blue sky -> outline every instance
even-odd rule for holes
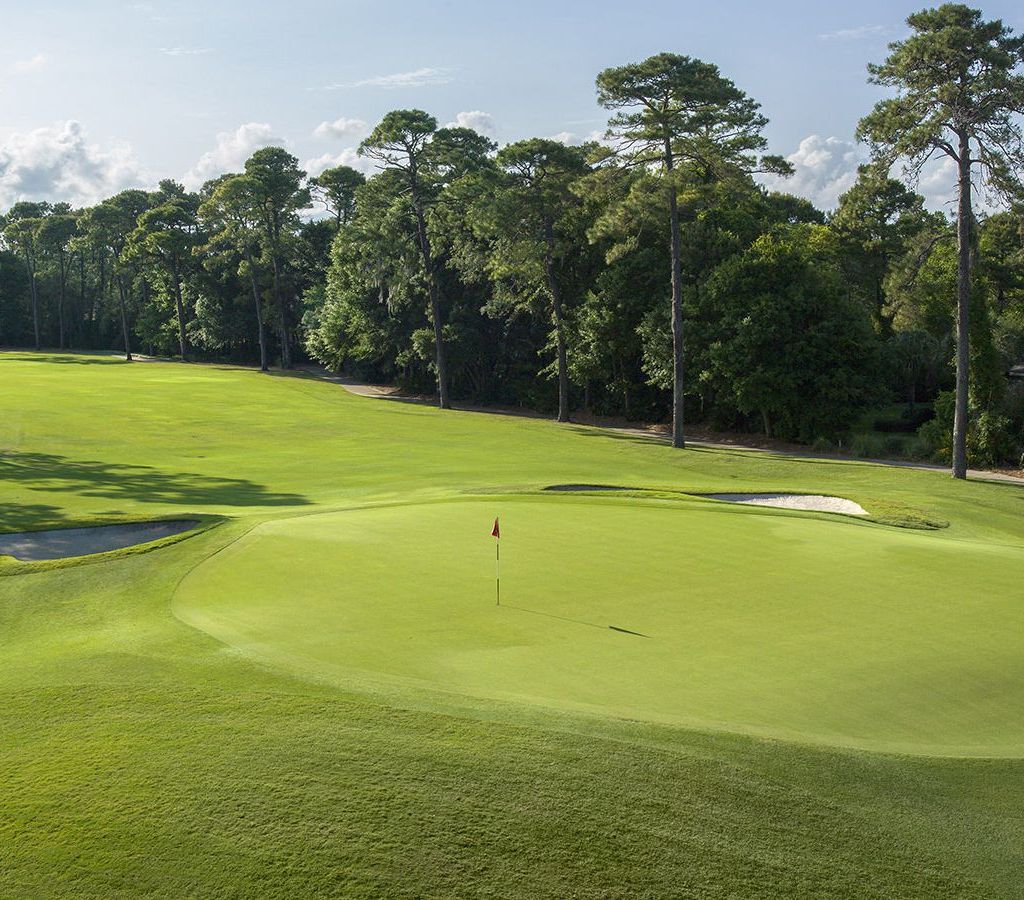
[[[170,176],[196,183],[223,170],[237,168],[252,149],[269,142],[283,143],[314,171],[330,162],[349,161],[362,133],[390,108],[415,106],[429,110],[443,123],[461,121],[486,129],[500,142],[538,134],[579,140],[603,128],[604,116],[594,101],[594,77],[599,70],[668,49],[712,61],[764,106],[772,151],[793,156],[799,171],[790,188],[828,206],[848,181],[859,152],[851,143],[857,120],[881,94],[866,82],[865,63],[884,57],[886,43],[905,34],[904,17],[922,3],[870,1],[851,3],[632,0],[628,2],[558,0],[493,3],[486,0],[290,0],[283,2],[224,0],[129,0],[17,3],[7,1],[0,32],[0,208],[21,197],[67,195],[81,203],[121,187]],[[985,14],[1024,31],[1024,7],[1001,0],[985,5]],[[937,205],[944,199],[941,174],[922,186]]]

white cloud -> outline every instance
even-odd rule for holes
[[[275,135],[271,126],[266,123],[251,122],[242,125],[236,131],[218,133],[215,147],[201,156],[197,163],[182,179],[187,187],[196,188],[202,185],[205,181],[225,173],[240,171],[249,157],[255,150],[269,146],[284,146],[287,141]]]
[[[823,138],[818,135],[810,135],[802,140],[797,151],[787,157],[795,171],[790,179],[772,175],[764,176],[761,180],[771,189],[793,194],[806,198],[822,209],[829,209],[835,206],[838,198],[856,182],[858,165],[867,161],[867,152],[862,146],[836,137]]]
[[[958,173],[956,164],[951,158],[945,156],[926,165],[919,178],[916,190],[925,197],[926,205],[933,210],[946,212],[955,211],[955,204],[958,193]],[[989,208],[983,196],[978,198],[984,207]]]
[[[329,139],[352,140],[357,139],[367,132],[367,123],[361,120],[341,117],[331,122],[323,121],[313,131],[314,137],[321,139]]]
[[[869,161],[867,147],[835,137],[823,138],[818,135],[810,135],[801,142],[797,151],[786,158],[794,167],[794,175],[788,179],[773,175],[762,176],[760,180],[769,189],[794,194],[808,199],[821,209],[828,210],[835,207],[840,196],[856,183],[858,166]],[[924,197],[926,206],[931,209],[948,212],[956,197],[956,169],[951,159],[940,157],[927,164],[915,181],[915,173],[905,171],[897,164],[890,176],[901,180]],[[987,208],[994,208],[979,196],[979,204]]]
[[[924,197],[925,205],[928,209],[950,215],[955,215],[958,196],[958,174],[956,162],[944,155],[937,155],[924,165],[919,174],[896,167],[892,172],[892,177],[904,180],[911,188]],[[975,208],[989,214],[1006,209],[1005,200],[986,189],[986,185],[976,167],[974,171],[974,180],[975,191],[973,197]]]
[[[20,200],[66,201],[76,206],[89,205],[128,187],[146,185],[151,181],[137,161],[130,147],[122,144],[104,148],[91,142],[82,126],[77,121],[67,121],[28,132],[11,134],[0,147],[0,210]]]
[[[360,156],[354,148],[348,148],[337,154],[327,153],[306,161],[302,166],[310,177],[315,177],[327,169],[341,165],[349,166],[366,174],[370,174],[376,169],[372,161]]]
[[[459,127],[468,128],[488,136],[494,136],[496,129],[495,122],[492,115],[481,110],[460,112],[456,116],[455,122],[450,124]]]
[[[146,2],[134,2],[127,4],[126,9],[139,15],[145,16],[151,21],[155,23],[162,24],[168,23],[173,21],[173,17],[162,14],[154,3]]]
[[[12,66],[15,73],[22,74],[27,74],[39,71],[45,67],[48,61],[46,55],[42,53],[38,53],[29,58],[15,61]]]
[[[818,35],[819,39],[824,41],[841,40],[858,40],[866,38],[885,35],[888,31],[887,26],[874,24],[872,25],[865,25],[839,30]]]
[[[212,48],[195,48],[174,47],[170,48],[160,48],[160,53],[172,57],[183,57],[203,55],[208,54],[212,52]]]
[[[423,67],[411,71],[375,76],[350,82],[337,83],[325,86],[325,90],[334,90],[370,87],[391,88],[412,88],[451,83],[453,79],[453,70],[449,68],[437,67]]]
[[[565,131],[549,136],[548,139],[571,146],[577,146],[591,142],[602,143],[611,146],[605,138],[605,132],[602,130],[594,130],[585,135],[580,135],[574,132],[569,131]]]

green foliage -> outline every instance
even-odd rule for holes
[[[708,182],[734,168],[749,170],[759,166],[779,172],[790,172],[789,165],[776,157],[759,158],[755,155],[767,145],[761,131],[767,123],[756,102],[721,75],[717,66],[700,60],[669,53],[661,53],[638,63],[604,70],[597,77],[598,103],[613,112],[608,133],[626,146],[634,165],[659,164],[671,170],[676,163],[692,164]]]
[[[891,373],[890,383],[897,396],[906,400],[913,406],[919,396],[933,396],[948,369],[948,341],[938,338],[924,330],[905,330],[896,332],[885,344],[884,350]]]
[[[444,408],[450,407],[451,375],[445,341],[446,321],[456,310],[446,308],[441,294],[446,262],[439,250],[452,244],[452,236],[446,232],[453,220],[450,209],[445,215],[446,189],[461,179],[486,169],[489,164],[488,155],[495,147],[494,143],[470,129],[454,127],[438,129],[436,119],[422,110],[394,110],[386,115],[360,147],[360,154],[378,162],[396,199],[388,209],[404,213],[397,216],[389,213],[369,225],[390,243],[412,242],[417,251],[416,267],[391,267],[403,284],[396,285],[403,294],[414,295],[425,287],[426,312],[434,337],[433,364],[440,404]]]
[[[973,142],[980,157],[983,174],[993,189],[1012,196],[1018,193],[1024,141],[1017,117],[1024,111],[1024,75],[1016,71],[1024,62],[1024,37],[1016,37],[1000,20],[984,21],[981,11],[961,4],[948,3],[910,15],[906,21],[913,31],[909,38],[892,45],[890,56],[883,64],[869,66],[873,82],[897,91],[896,96],[881,101],[859,125],[858,135],[871,142],[879,159],[889,164],[904,156],[918,166],[935,150],[955,158],[962,151],[954,142],[960,138]]]
[[[925,213],[923,198],[875,167],[861,166],[857,183],[841,197],[830,222],[840,241],[840,256],[842,269],[856,296],[873,315],[879,331],[886,334],[892,331],[891,310],[886,296],[885,281],[893,260],[905,256],[912,241],[929,226],[940,226],[943,217]]]
[[[12,251],[0,248],[0,343],[14,346],[31,344],[31,314],[29,306],[29,277],[24,265]]]
[[[1011,418],[1008,407],[1002,404],[993,408],[980,407],[972,403],[967,441],[970,458],[979,466],[1020,466],[1024,452],[1024,420],[1017,409],[1017,416]],[[935,418],[921,427],[919,434],[935,456],[945,462],[951,458],[955,395],[951,392],[945,392],[939,395],[935,405]]]
[[[559,383],[559,419],[569,419],[569,377],[568,346],[571,342],[567,320],[588,286],[596,260],[586,240],[586,206],[573,188],[589,172],[584,151],[547,139],[533,139],[507,145],[496,156],[494,168],[475,173],[453,187],[453,193],[465,197],[460,210],[469,227],[453,229],[455,244],[471,241],[478,246],[454,250],[454,260],[464,262],[468,280],[478,274],[478,263],[495,288],[489,311],[496,315],[513,316],[521,312],[537,316],[550,326],[550,349],[554,351],[554,371]]]
[[[733,404],[738,412],[762,419],[766,434],[807,441],[843,432],[860,410],[875,397],[879,348],[866,313],[844,297],[838,274],[815,260],[813,230],[822,226],[804,226],[758,239],[749,250],[726,262],[715,272],[698,302],[706,320],[711,315],[717,318],[714,336],[701,356],[703,363],[702,377],[720,401]]]
[[[362,173],[348,166],[341,165],[326,169],[317,176],[309,180],[311,192],[333,218],[337,228],[345,224],[351,219],[355,212],[357,189],[367,181]]]

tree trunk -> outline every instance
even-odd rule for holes
[[[105,294],[106,286],[105,257],[100,253],[98,260],[98,282],[93,284],[93,288],[89,293],[88,317],[89,323],[90,340],[95,344],[98,330],[97,323],[97,304]]]
[[[893,324],[891,316],[885,315],[886,297],[884,285],[881,279],[876,279],[875,287],[876,297],[876,308],[877,322],[880,335],[887,340],[893,336]]]
[[[120,312],[124,345],[125,359],[130,362],[133,359],[130,347],[130,340],[127,315],[126,292],[121,276],[117,276],[117,283],[119,294]]]
[[[87,312],[86,303],[86,280],[85,269],[84,250],[79,250],[79,293],[77,306],[78,310],[75,332],[79,342],[82,340],[83,332],[87,330],[85,324],[82,320],[84,318],[88,322],[91,317],[91,311]]]
[[[279,337],[281,344],[281,368],[287,370],[291,368],[291,352],[285,306],[280,287],[279,269],[276,250],[271,253],[272,261],[273,283],[275,299],[279,317]]]
[[[65,305],[67,274],[67,263],[63,251],[60,256],[60,280],[59,285],[58,308],[59,348],[62,352],[65,348]]]
[[[182,361],[187,361],[187,354],[184,315],[180,276],[175,265],[172,271],[175,293],[176,312],[178,321],[178,333],[180,354]]]
[[[558,421],[564,423],[570,422],[569,385],[567,366],[567,357],[561,294],[555,272],[554,261],[554,237],[552,223],[546,222],[545,227],[546,251],[545,256],[545,268],[548,287],[552,302],[556,339],[559,398],[558,403]]]
[[[447,367],[446,348],[444,343],[439,294],[434,276],[432,272],[428,275],[431,315],[435,340],[435,362],[436,366],[439,398],[439,408],[444,409],[450,409],[451,405],[449,389],[449,379]]]
[[[685,352],[683,327],[681,241],[677,194],[672,177],[673,167],[673,156],[670,141],[666,138],[664,163],[668,178],[669,200],[672,306],[673,366],[673,394],[672,447],[685,448],[684,401],[685,371]]]
[[[422,211],[414,200],[418,239],[427,280],[430,308],[435,341],[435,362],[438,386],[439,404],[440,409],[450,409],[449,380],[447,367],[446,350],[443,337],[443,324],[441,316],[440,301],[429,236],[426,229],[426,224]]]
[[[957,224],[958,254],[958,281],[955,414],[953,435],[952,476],[957,479],[965,479],[967,474],[967,433],[969,425],[969,322],[971,282],[971,258],[972,202],[971,169],[969,135],[962,131],[959,135],[958,160],[958,192],[959,196]]]
[[[41,347],[38,295],[35,270],[33,261],[27,248],[25,254],[25,260],[30,280],[30,293],[32,308],[35,350],[39,351]]]
[[[260,352],[260,372],[267,372],[268,368],[265,329],[262,313],[262,307],[255,272],[255,265],[251,252],[246,253],[247,259],[258,327],[258,336]]]

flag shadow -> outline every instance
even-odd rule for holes
[[[603,631],[609,630],[624,634],[647,638],[651,637],[649,635],[615,626],[609,625],[603,625],[587,621],[536,610],[516,606],[512,604],[500,604],[500,608],[509,609],[534,615],[558,620],[570,623],[598,629]]]

